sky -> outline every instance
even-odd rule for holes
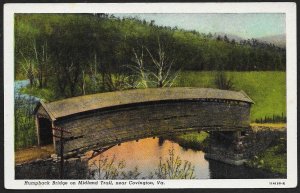
[[[285,34],[285,14],[279,13],[239,13],[235,14],[227,13],[201,13],[197,14],[191,13],[170,14],[162,13],[150,13],[152,14],[144,13],[146,14],[130,13],[123,14],[112,14],[118,17],[136,17],[140,19],[144,19],[147,21],[155,20],[155,24],[159,25],[175,27],[181,28],[189,30],[195,30],[204,33],[223,33],[230,34],[238,36],[242,38],[258,38],[267,36],[271,36]]]

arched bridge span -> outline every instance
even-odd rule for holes
[[[37,134],[39,144],[45,144],[45,134],[48,128],[52,131],[53,143],[59,155],[60,144],[59,141],[62,134],[60,130],[64,130],[63,134],[64,142],[64,154],[71,153],[81,153],[101,147],[105,147],[121,143],[127,141],[148,137],[166,135],[183,132],[195,131],[242,131],[249,128],[250,122],[250,108],[253,101],[242,91],[229,91],[207,88],[162,88],[140,89],[112,92],[96,94],[70,98],[49,103],[40,102],[34,111],[36,119]],[[44,121],[48,119],[48,124]]]

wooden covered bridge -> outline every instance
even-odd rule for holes
[[[250,122],[250,108],[253,102],[243,91],[237,92],[206,88],[188,88],[162,88],[140,89],[112,92],[81,96],[57,101],[49,103],[40,102],[34,111],[36,120],[36,128],[39,145],[53,143],[58,154],[60,154],[60,139],[63,138],[63,150],[64,154],[77,154],[122,143],[122,142],[155,136],[166,135],[176,133],[194,131],[242,131],[249,128]]]

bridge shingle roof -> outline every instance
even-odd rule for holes
[[[65,99],[49,103],[40,103],[48,113],[50,117],[54,120],[63,117],[83,112],[99,109],[106,108],[123,105],[143,103],[150,102],[160,101],[181,100],[213,99],[229,100],[234,101],[240,101],[248,103],[254,103],[250,97],[246,93],[242,91],[232,91],[207,88],[176,87],[174,88],[159,88],[137,89],[94,94],[75,97]]]

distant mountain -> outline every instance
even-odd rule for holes
[[[257,38],[252,38],[258,40],[260,42],[270,43],[275,45],[276,46],[284,48],[286,47],[286,35],[284,34],[279,34],[281,35],[268,36]],[[224,38],[225,34],[229,40],[233,40],[233,38],[236,42],[240,42],[242,40],[253,39],[251,38],[243,38],[239,36],[231,34],[227,34],[223,32],[213,33],[213,38],[215,38],[215,39],[219,36],[223,38]]]
[[[258,38],[256,39],[262,42],[272,43],[273,44],[280,47],[284,47],[282,48],[286,47],[286,34],[281,34],[279,35],[269,36]]]
[[[214,33],[213,36],[215,38],[219,37],[218,36],[222,37],[222,38],[226,35],[229,40],[233,40],[233,38],[236,42],[240,42],[241,40],[245,40],[241,37],[236,35],[224,33],[225,32],[217,32],[219,33]]]

